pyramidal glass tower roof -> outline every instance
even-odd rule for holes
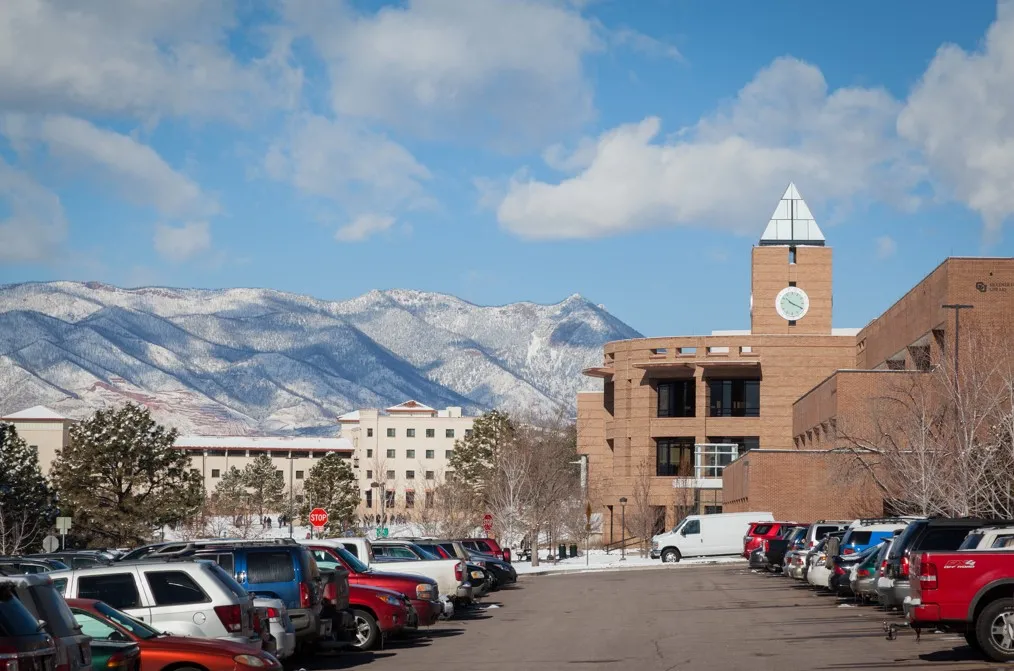
[[[825,238],[808,207],[794,184],[790,183],[772,215],[759,243],[760,245],[825,246]]]

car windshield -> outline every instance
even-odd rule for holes
[[[120,611],[113,608],[103,602],[99,602],[94,605],[96,611],[121,627],[129,631],[138,638],[145,640],[154,638],[160,635],[158,631]]]
[[[431,551],[427,550],[420,546],[417,546],[418,550],[424,560],[436,560],[441,558],[437,554]]]
[[[928,521],[922,520],[910,523],[894,542],[888,556],[890,560],[899,558],[908,548],[915,535],[924,527],[928,524]]]
[[[328,550],[339,556],[355,573],[365,573],[370,571],[369,567],[353,555],[347,550],[343,548],[328,547]]]

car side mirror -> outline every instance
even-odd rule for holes
[[[686,537],[687,533],[686,529],[684,529],[680,531],[680,534],[684,537]]]

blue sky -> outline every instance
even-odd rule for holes
[[[113,0],[68,13],[66,0],[19,0],[0,9],[0,143],[0,283],[54,279],[98,280],[124,286],[266,287],[336,299],[397,287],[447,292],[484,305],[527,300],[550,303],[580,292],[649,336],[749,327],[749,255],[788,181],[795,182],[835,250],[835,325],[861,327],[949,255],[1013,255],[1009,224],[1014,207],[1014,14],[1004,3],[934,0],[842,3],[662,0],[632,3],[615,0],[416,0],[388,5],[379,2],[206,0],[148,3]]]

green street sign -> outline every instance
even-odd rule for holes
[[[377,538],[387,538],[389,532],[388,528],[384,527],[377,527]]]

